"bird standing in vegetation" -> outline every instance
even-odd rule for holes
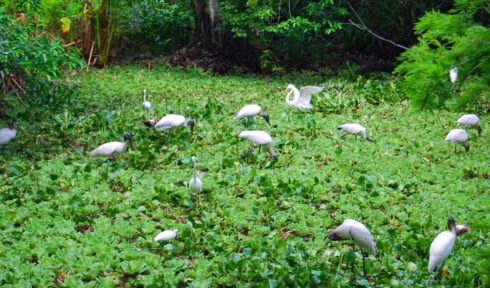
[[[323,87],[309,86],[301,87],[299,91],[293,84],[289,84],[286,89],[288,93],[286,97],[286,102],[288,106],[294,107],[302,111],[314,108],[313,107],[310,102],[311,102],[311,95],[319,93],[323,90]],[[294,98],[291,100],[291,94],[294,94]]]
[[[194,156],[192,157],[193,167],[193,177],[190,179],[189,184],[189,189],[191,193],[196,194],[197,194],[199,200],[199,193],[202,189],[203,185],[201,179],[197,176],[196,165],[196,157]]]
[[[361,253],[363,258],[363,265],[364,275],[366,275],[365,256],[363,252],[376,256],[376,246],[372,235],[365,225],[355,220],[350,219],[346,219],[340,226],[329,232],[328,238],[333,241],[346,240],[351,240],[362,249]]]
[[[464,126],[470,129],[476,129],[478,132],[478,136],[481,137],[482,128],[481,128],[479,124],[480,118],[480,114],[478,113],[476,114],[467,114],[462,116],[457,120],[457,124],[461,126]]]
[[[157,122],[154,119],[145,121],[144,124],[149,127],[155,127],[156,131],[162,131],[167,130],[169,138],[174,129],[180,126],[186,126],[190,127],[191,131],[191,136],[192,138],[195,124],[194,120],[189,120],[185,118],[185,117],[181,115],[171,114],[167,115]]]
[[[273,160],[277,161],[278,160],[278,156],[273,149],[273,142],[272,138],[267,132],[263,131],[241,131],[238,136],[241,138],[244,138],[249,140],[260,147],[263,146],[267,146],[269,151],[269,153],[273,159]],[[245,154],[245,157],[249,157],[253,150],[254,150],[254,146],[251,146],[247,151]]]
[[[374,142],[375,140],[366,136],[366,128],[358,124],[343,124],[337,128],[338,131],[347,133],[341,137],[343,140],[347,134],[355,135],[356,139],[358,135],[360,135],[365,139],[370,142]]]
[[[437,268],[441,266],[452,250],[457,236],[461,235],[465,233],[469,232],[469,230],[466,226],[462,225],[455,225],[455,220],[452,218],[448,218],[447,224],[448,230],[441,233],[435,238],[431,244],[430,249],[430,255],[429,259],[428,268],[429,272],[434,272]]]
[[[144,89],[144,95],[143,108],[149,111],[151,111],[152,107],[152,106],[151,102],[147,101],[147,91],[148,90]]]
[[[261,114],[262,109],[259,105],[253,104],[248,104],[243,107],[237,114],[236,112],[236,119],[240,119],[246,117],[247,121],[247,125],[250,125],[253,120],[253,116],[257,116],[262,117],[269,125],[270,123],[268,114]]]
[[[17,130],[13,123],[9,123],[9,127],[7,128],[1,128],[0,131],[0,145],[2,145],[6,144],[16,137],[17,131]]]
[[[453,151],[457,152],[457,144],[463,145],[466,151],[469,151],[470,145],[469,147],[468,139],[469,141],[469,136],[467,132],[465,130],[461,129],[452,129],[448,134],[445,139],[447,142],[454,143],[455,145],[455,150]]]
[[[457,81],[458,73],[458,68],[456,67],[452,67],[449,71],[449,75],[451,83],[455,83]]]
[[[103,144],[92,151],[91,151],[90,155],[91,157],[102,156],[111,157],[111,161],[115,161],[115,154],[125,152],[127,147],[128,142],[130,142],[132,146],[133,149],[136,149],[133,140],[132,136],[128,133],[125,133],[123,139],[125,140],[122,142],[111,142]]]

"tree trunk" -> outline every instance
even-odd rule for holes
[[[208,0],[193,0],[194,14],[196,28],[194,32],[192,44],[197,46],[204,47],[210,47],[213,43],[213,24],[208,13],[207,14]]]

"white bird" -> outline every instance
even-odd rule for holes
[[[1,128],[0,131],[0,145],[2,145],[6,144],[16,137],[17,131],[17,130],[13,124],[14,123],[9,123],[9,127],[7,128]]]
[[[346,219],[340,226],[329,232],[328,238],[333,241],[346,240],[351,240],[357,245],[361,248],[362,252],[364,252],[376,256],[376,246],[372,235],[365,225],[355,220],[350,219]],[[363,257],[363,261],[364,275],[366,275],[365,262],[365,257],[364,253],[361,253]]]
[[[368,141],[370,142],[374,142],[375,140],[366,136],[366,128],[358,124],[343,124],[337,128],[338,131],[347,133],[340,138],[345,138],[346,134],[347,134],[355,135],[356,139],[358,135],[360,135]]]
[[[258,116],[264,118],[265,121],[269,124],[270,124],[269,118],[268,114],[261,114],[262,109],[259,105],[253,104],[248,104],[243,107],[240,111],[236,113],[236,119],[240,119],[246,117],[247,117],[248,121],[252,120],[253,116]]]
[[[313,108],[313,107],[310,103],[312,94],[320,93],[323,89],[323,87],[313,86],[309,86],[301,87],[299,91],[293,84],[289,84],[286,89],[288,93],[286,97],[286,102],[288,106],[294,107],[302,111]],[[292,100],[290,95],[294,93],[294,97]]]
[[[148,90],[144,89],[144,95],[143,108],[149,111],[151,111],[152,107],[152,106],[151,102],[147,101],[147,91]]]
[[[465,225],[459,225],[455,226],[455,221],[453,218],[449,218],[447,224],[448,230],[441,233],[435,238],[431,244],[430,249],[430,255],[429,259],[428,268],[429,272],[433,272],[439,267],[440,267],[447,257],[448,257],[452,250],[457,236],[461,235],[468,232],[469,230]]]
[[[177,237],[178,230],[176,229],[173,230],[166,230],[158,234],[154,239],[154,241],[158,242],[171,240]]]
[[[189,184],[189,189],[191,193],[194,193],[198,195],[199,197],[199,193],[202,189],[203,185],[201,179],[197,176],[196,167],[196,157],[194,156],[192,157],[193,167],[193,177],[190,179]]]
[[[132,137],[129,133],[125,133],[124,136],[124,141],[122,142],[111,142],[103,144],[92,151],[91,151],[90,155],[91,157],[102,156],[106,156],[111,157],[114,162],[115,160],[115,154],[125,152],[127,147],[128,142],[130,142],[134,150],[135,146]]]
[[[161,131],[168,130],[169,132],[169,137],[175,128],[176,128],[180,126],[189,126],[191,130],[191,137],[192,137],[194,129],[195,123],[193,120],[189,120],[185,118],[185,117],[181,115],[180,115],[171,114],[167,115],[157,122],[154,119],[145,121],[144,124],[149,127],[155,126],[156,131]]]
[[[479,124],[480,118],[480,114],[478,113],[476,114],[467,114],[462,116],[457,120],[457,124],[461,126],[464,126],[470,129],[472,128],[477,130],[478,132],[478,136],[481,137],[482,128],[481,128]]]
[[[457,81],[458,73],[458,68],[456,67],[452,67],[449,71],[449,75],[451,83],[455,83]]]
[[[269,153],[273,159],[273,160],[277,161],[278,160],[278,156],[273,149],[273,145],[272,147],[273,142],[272,138],[267,132],[263,131],[241,131],[238,136],[241,138],[244,138],[249,140],[260,147],[263,146],[267,146],[269,151]],[[254,149],[252,145],[245,154],[245,157],[247,157],[251,154]]]
[[[463,145],[466,151],[469,151],[470,145],[469,147],[468,139],[469,141],[469,136],[468,134],[465,130],[461,129],[454,129],[450,131],[446,137],[445,141],[452,143],[455,143],[455,153],[457,150],[457,144]]]

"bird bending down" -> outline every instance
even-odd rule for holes
[[[290,84],[286,89],[288,93],[286,97],[286,102],[288,106],[294,107],[302,111],[314,108],[313,107],[310,102],[311,102],[311,95],[319,93],[323,90],[323,87],[313,86],[309,86],[301,87],[299,91],[294,85]],[[294,98],[291,100],[291,94],[294,94]]]
[[[441,233],[435,238],[431,244],[430,249],[430,255],[429,259],[428,268],[429,272],[434,272],[438,267],[442,267],[442,265],[446,258],[448,257],[452,250],[457,237],[465,233],[469,232],[469,230],[466,226],[462,225],[455,225],[455,221],[453,218],[449,218],[447,222],[448,230]]]
[[[457,124],[461,126],[464,126],[470,129],[476,129],[478,132],[478,136],[481,137],[482,128],[481,128],[479,124],[480,118],[480,114],[478,113],[476,114],[467,114],[462,116],[457,120]]]
[[[273,149],[273,145],[272,147],[273,142],[272,138],[267,132],[263,131],[241,131],[238,136],[241,138],[244,138],[249,140],[254,144],[259,146],[259,147],[263,146],[267,146],[270,154],[274,161],[278,161],[278,156]],[[252,147],[249,148],[245,154],[245,157],[251,156],[250,155],[254,149],[253,145]]]
[[[366,128],[358,124],[343,124],[337,128],[338,131],[347,133],[342,136],[342,139],[344,139],[346,134],[347,134],[355,135],[356,139],[358,135],[360,135],[365,139],[370,142],[375,142],[375,140],[366,136]]]
[[[128,142],[130,142],[132,146],[133,149],[136,149],[132,137],[129,133],[125,133],[123,139],[125,140],[122,142],[111,142],[103,144],[92,151],[91,151],[90,155],[91,157],[102,156],[111,157],[111,161],[115,161],[115,154],[125,152],[127,147]]]
[[[453,151],[457,152],[457,144],[463,145],[466,151],[469,151],[470,145],[469,147],[468,139],[469,141],[469,136],[467,132],[465,130],[461,129],[452,129],[448,134],[445,139],[447,142],[454,143],[455,145],[455,150]]]
[[[144,95],[143,108],[149,111],[151,111],[152,107],[152,106],[151,102],[147,101],[147,91],[148,90],[144,89]]]
[[[350,219],[346,219],[340,226],[329,232],[328,239],[333,241],[346,240],[352,240],[355,244],[359,246],[363,252],[376,256],[376,246],[372,235],[365,225],[355,220]],[[363,265],[364,275],[366,275],[365,258],[364,253],[361,253],[363,258]]]
[[[199,193],[202,189],[203,185],[201,179],[197,176],[196,167],[196,157],[194,156],[192,157],[193,167],[193,177],[190,179],[189,184],[189,189],[191,193],[196,194],[197,194],[199,200]]]
[[[149,127],[154,127],[157,132],[168,130],[168,138],[176,127],[182,126],[186,126],[190,127],[191,131],[191,136],[192,138],[195,124],[194,120],[189,120],[185,118],[185,117],[181,115],[171,114],[167,115],[157,122],[153,119],[145,121],[144,124]]]
[[[240,111],[236,113],[236,119],[247,118],[247,125],[250,125],[250,123],[253,119],[253,116],[257,116],[262,117],[269,125],[270,123],[268,114],[261,114],[262,109],[259,105],[253,104],[248,104],[243,107]]]
[[[1,128],[0,131],[0,145],[2,145],[6,144],[16,137],[17,131],[17,130],[13,123],[9,123],[9,127],[7,128]]]

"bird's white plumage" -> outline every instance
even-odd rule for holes
[[[313,86],[309,86],[301,87],[299,91],[294,85],[290,84],[287,88],[289,92],[286,97],[286,102],[289,106],[294,107],[301,110],[305,110],[313,108],[311,104],[311,95],[319,93],[323,90],[323,87]],[[294,94],[294,97],[291,101],[290,96],[292,94]]]
[[[265,145],[270,144],[273,142],[272,138],[267,132],[263,131],[241,131],[239,135],[240,138],[245,138],[258,145]]]
[[[240,119],[244,117],[254,116],[260,114],[260,113],[262,110],[262,109],[259,105],[253,104],[248,104],[241,108],[240,111],[236,113],[236,119]]]
[[[471,127],[479,124],[480,119],[477,115],[473,114],[467,114],[462,116],[457,120],[457,124],[463,126]]]
[[[177,236],[178,230],[176,229],[172,230],[166,230],[158,234],[154,239],[154,241],[158,242],[162,241],[166,241],[174,239]]]
[[[1,129],[0,130],[0,145],[3,145],[7,143],[16,137],[17,131],[16,129],[8,128],[3,128]]]
[[[187,121],[185,117],[181,115],[169,114],[164,117],[155,124],[155,129],[158,131],[163,131],[169,129],[175,128],[186,124]]]
[[[465,130],[461,129],[454,129],[450,131],[445,140],[448,142],[455,143],[465,143],[469,140],[469,136],[467,132]]]
[[[350,124],[344,124],[338,127],[338,129],[339,131],[348,133],[354,135],[360,135],[364,137],[366,137],[366,128],[358,124],[348,123]]]
[[[190,179],[189,184],[189,188],[192,193],[199,193],[202,189],[203,185],[201,180],[198,175],[197,177],[196,164],[196,157],[194,156],[192,157],[193,165],[193,177]]]
[[[144,91],[144,95],[143,108],[150,111],[152,107],[151,102],[147,101],[147,93],[145,88]]]
[[[456,239],[456,233],[453,231],[444,231],[437,236],[433,241],[430,247],[430,255],[429,262],[428,266],[429,272],[433,272],[438,266],[442,264],[447,257],[448,257],[452,250]]]
[[[341,225],[330,232],[330,234],[334,233],[341,238],[347,240],[351,240],[359,246],[363,251],[376,256],[376,246],[372,235],[365,225],[355,220],[350,219],[346,219]]]
[[[455,83],[457,80],[458,75],[458,71],[457,67],[454,67],[449,70],[449,75],[451,83]]]
[[[91,151],[90,155],[91,157],[102,156],[110,156],[117,153],[121,153],[125,151],[127,146],[127,142],[110,142],[101,145],[92,151]]]

